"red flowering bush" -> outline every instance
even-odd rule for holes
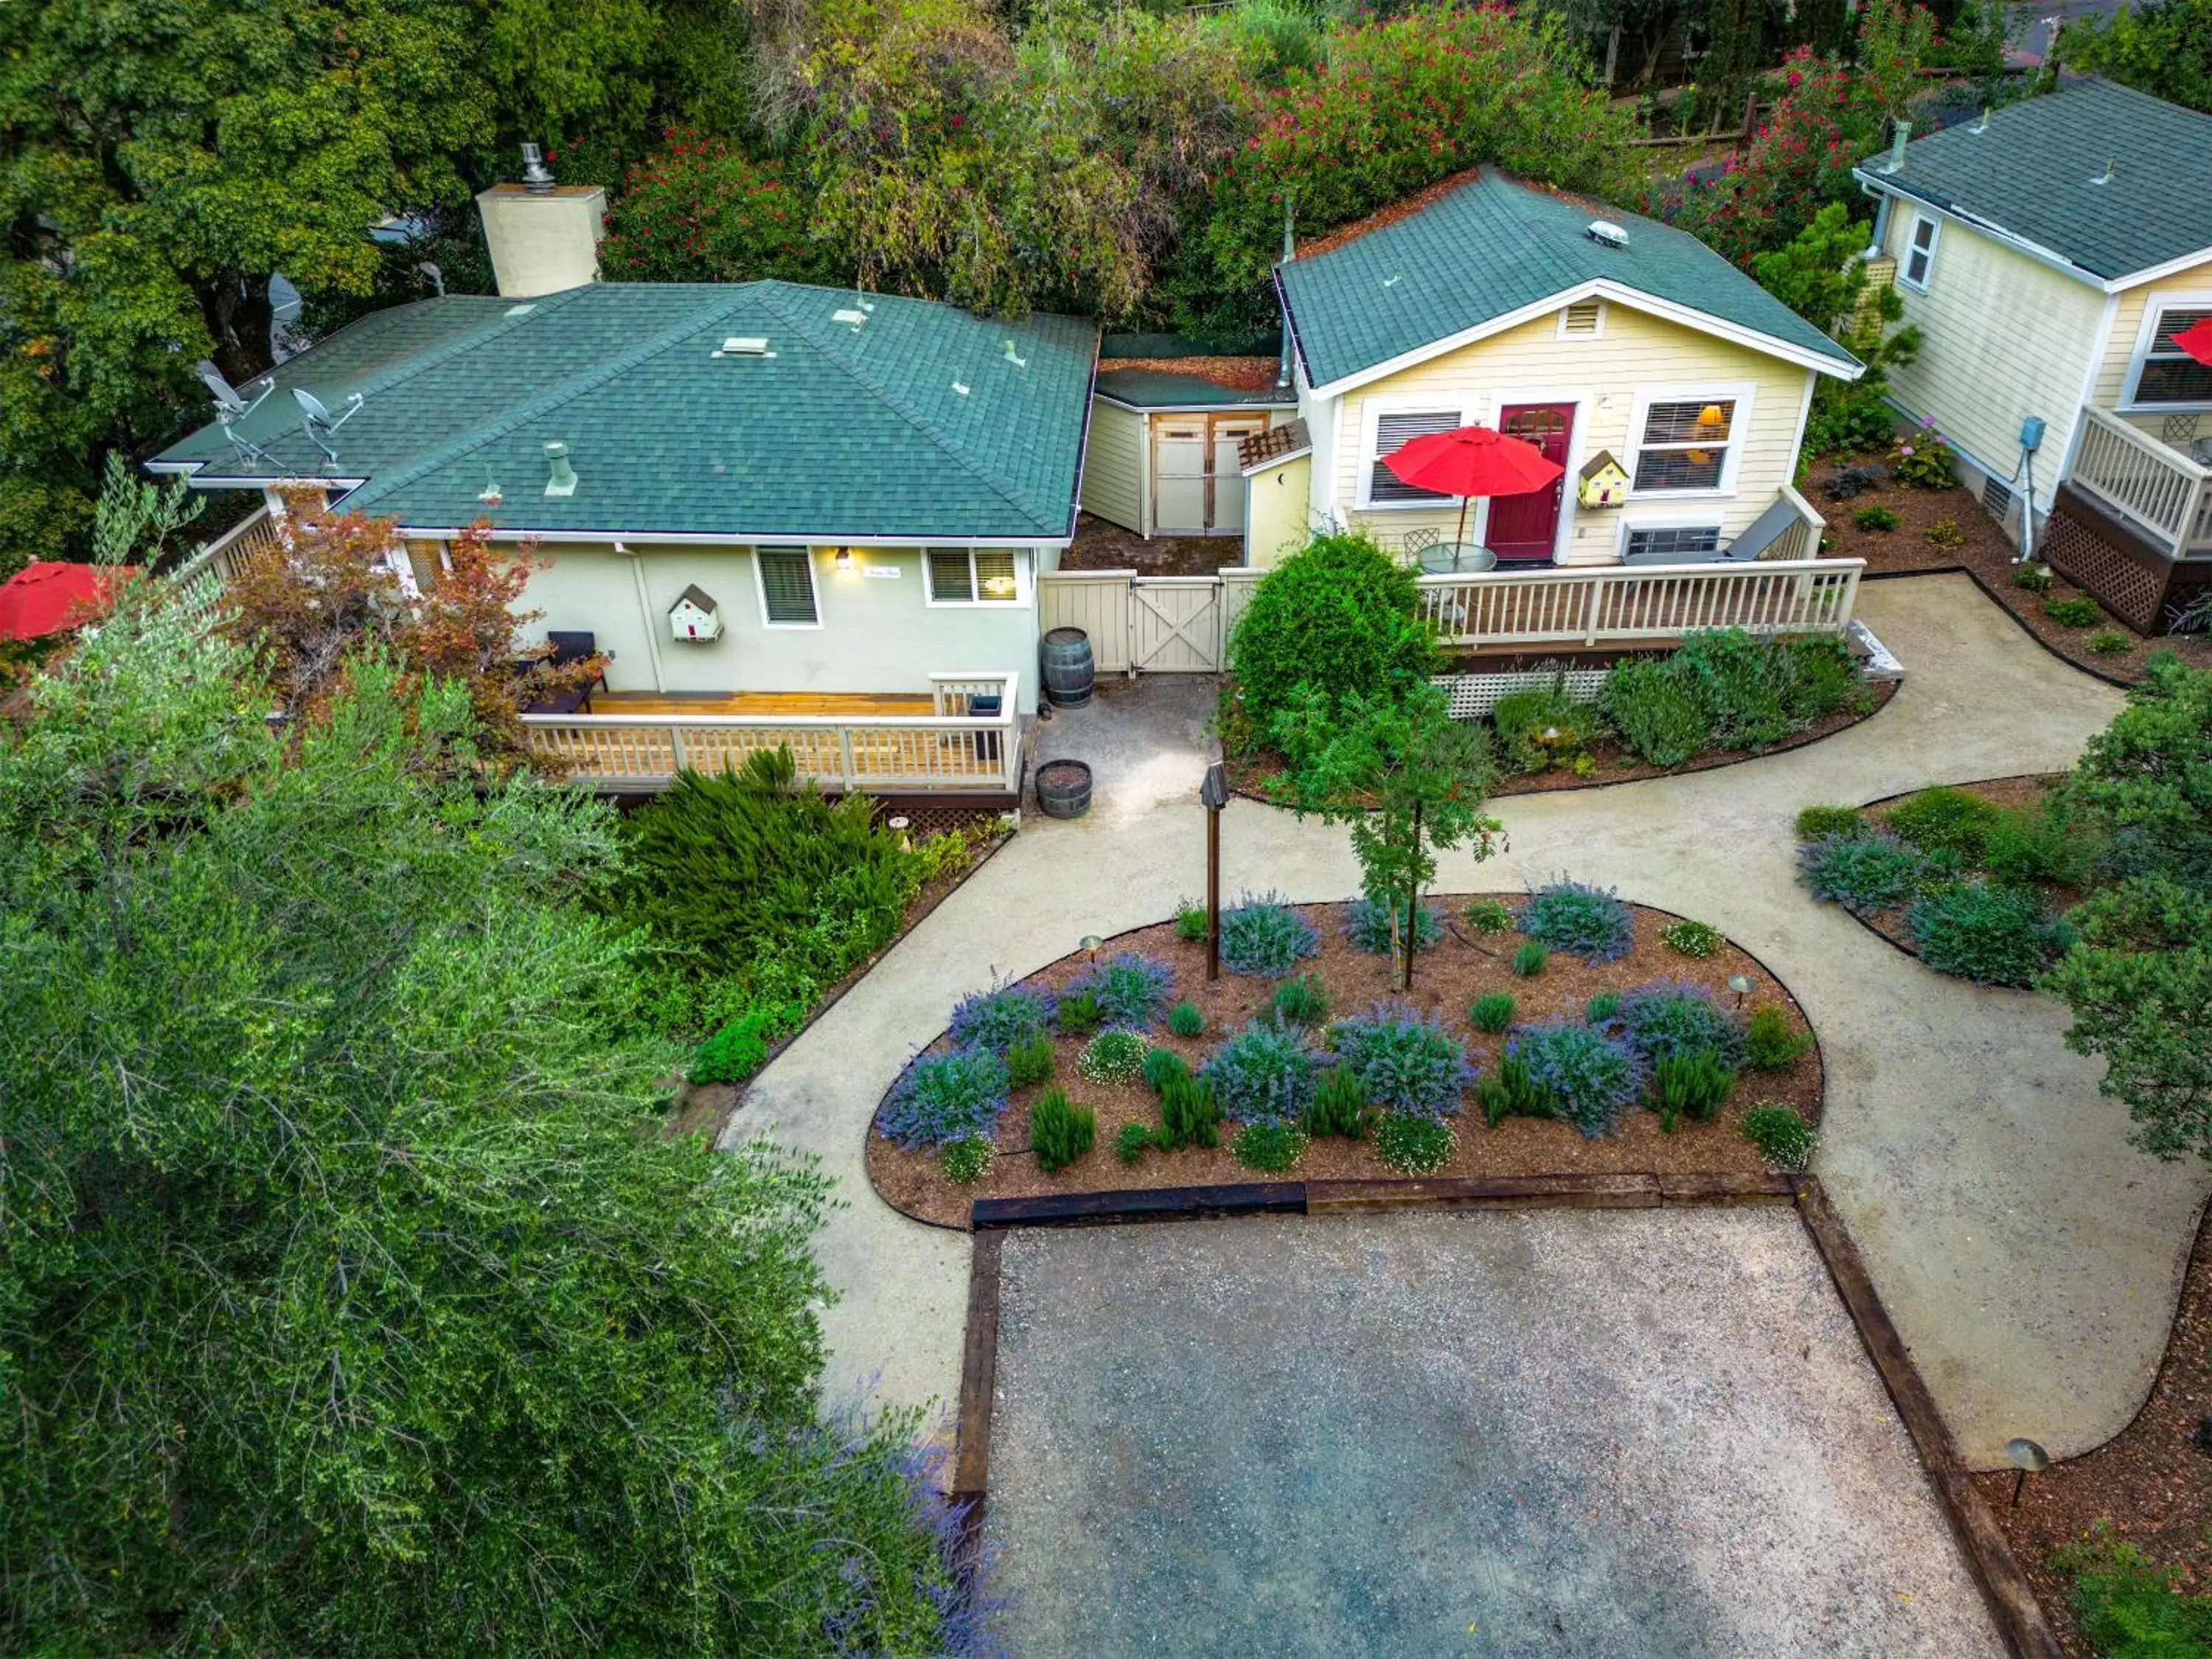
[[[631,169],[612,204],[599,263],[608,280],[684,282],[738,281],[771,276],[805,282],[841,283],[848,275],[836,254],[809,236],[811,202],[803,186],[792,183],[780,162],[755,161],[726,143],[671,129],[665,147]]]

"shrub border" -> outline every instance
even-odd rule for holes
[[[1003,1240],[1012,1227],[1154,1222],[1251,1214],[1326,1214],[1389,1209],[1470,1210],[1589,1209],[1790,1206],[1805,1229],[1908,1434],[1992,1620],[2014,1659],[2063,1659],[2063,1650],[2015,1554],[1978,1492],[1906,1346],[1882,1304],[1854,1243],[1815,1175],[1581,1175],[1412,1180],[1261,1182],[1157,1192],[1106,1193],[976,1201],[971,1210],[975,1230],[951,1492],[970,1551],[978,1546],[988,1497],[988,1466],[1002,1297]]]

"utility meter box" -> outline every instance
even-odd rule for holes
[[[672,635],[678,641],[710,641],[719,638],[722,626],[716,601],[695,585],[688,586],[668,613]]]

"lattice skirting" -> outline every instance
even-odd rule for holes
[[[1468,722],[1489,714],[1501,698],[1526,690],[1547,688],[1563,679],[1565,694],[1574,702],[1592,702],[1597,700],[1607,677],[1609,667],[1466,674],[1438,677],[1432,682],[1449,696],[1450,718]]]
[[[2139,550],[2119,544],[2117,537],[2068,504],[2057,505],[2047,526],[2042,553],[2055,571],[2095,597],[2105,607],[2140,635],[2157,631],[2168,573],[2147,562]]]

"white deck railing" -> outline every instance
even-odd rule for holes
[[[1603,646],[1672,640],[1697,629],[1737,628],[1760,634],[1842,632],[1850,623],[1864,560],[1815,559],[1673,566],[1602,567],[1421,577],[1419,582],[1421,614],[1435,623],[1445,644],[1469,647],[1560,645]]]
[[[279,537],[276,523],[265,507],[259,508],[180,564],[170,577],[180,588],[211,581],[213,592],[229,587],[241,567],[265,550],[278,545]]]
[[[664,788],[683,768],[710,772],[740,766],[753,751],[788,747],[801,778],[829,792],[1016,793],[1021,785],[1018,676],[970,673],[931,675],[933,705],[963,712],[927,715],[727,715],[704,714],[525,714],[522,719],[532,752],[557,763],[570,778],[606,787],[645,790]],[[975,716],[964,712],[975,697],[991,695],[1000,696],[999,714]]]
[[[2160,442],[2112,412],[2094,405],[2084,405],[2077,444],[2068,482],[2141,533],[2171,557],[2201,556],[2212,551],[2212,470]]]

